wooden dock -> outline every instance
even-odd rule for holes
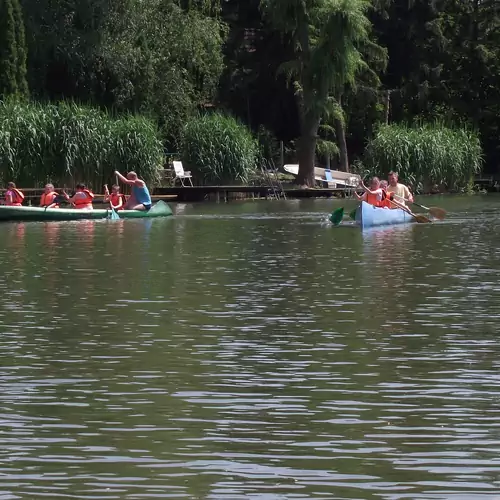
[[[41,195],[45,189],[41,188],[25,188],[21,187],[20,190],[24,193],[25,197],[24,205],[31,205],[36,206],[39,204]],[[162,200],[166,202],[172,201],[176,201],[177,197],[175,194],[154,193],[153,189],[153,194],[151,195],[152,201]],[[104,203],[104,194],[94,193],[95,198],[93,203],[96,204]],[[2,197],[7,189],[0,189],[0,197]],[[56,188],[56,192],[60,192],[62,188]],[[67,188],[68,193],[73,190]]]
[[[206,201],[213,201],[222,202],[229,201],[233,199],[252,198],[267,198],[272,197],[272,189],[268,186],[237,186],[222,186],[168,187],[160,187],[154,189],[154,195],[169,196],[176,196],[177,201],[185,202]],[[344,197],[351,194],[353,190],[344,188],[317,188],[305,189],[285,186],[283,190],[287,198],[305,198],[328,197]]]
[[[180,186],[172,187],[157,187],[151,189],[151,197],[153,201],[163,200],[167,202],[171,201],[190,202],[210,201],[225,202],[233,200],[250,199],[262,199],[271,198],[273,194],[272,189],[268,186],[230,185],[226,186],[206,186],[184,187]],[[344,197],[352,194],[352,189],[340,188],[314,188],[306,189],[290,186],[282,188],[287,198],[293,198]],[[43,189],[39,188],[21,188],[25,196],[25,205],[38,205]],[[103,202],[104,194],[95,193],[95,198],[94,203],[99,204]],[[0,189],[0,197],[6,189]],[[59,187],[55,189],[59,192]]]

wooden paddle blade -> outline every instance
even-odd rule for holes
[[[414,214],[414,216],[415,218],[418,223],[428,223],[432,222],[432,220],[425,216],[420,214]]]
[[[443,220],[446,216],[447,212],[443,209],[438,207],[430,207],[429,210],[430,215],[435,218],[441,220]]]
[[[342,220],[344,213],[344,209],[345,208],[341,207],[332,212],[332,213],[330,217],[330,220],[335,226],[339,225]]]

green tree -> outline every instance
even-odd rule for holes
[[[374,30],[379,40],[388,49],[389,61],[387,72],[381,77],[384,87],[391,90],[391,122],[442,119],[450,123],[467,122],[479,130],[485,153],[486,163],[492,170],[500,163],[500,147],[498,141],[500,130],[497,117],[500,112],[500,101],[497,94],[498,82],[500,78],[500,2],[496,0],[413,0],[408,2],[381,0],[384,5],[376,11],[371,11]]]
[[[437,22],[444,41],[443,48],[440,54],[442,70],[441,75],[442,85],[439,89],[439,93],[432,97],[451,115],[470,122],[479,129],[489,164],[496,167],[500,162],[500,146],[498,140],[500,129],[498,122],[500,111],[500,100],[498,96],[498,85],[500,81],[500,2],[496,0],[473,0],[466,2],[455,0],[443,0]]]
[[[225,26],[218,18],[220,7],[219,0],[155,0],[144,2],[137,0],[112,1],[108,0],[39,0],[35,3],[23,0],[27,9],[27,30],[29,45],[29,58],[28,62],[30,87],[35,98],[54,100],[69,98],[121,112],[139,112],[157,119],[169,143],[174,147],[186,118],[197,108],[213,102],[222,68],[222,47],[225,37]]]
[[[25,33],[25,28],[22,8],[19,0],[12,0],[14,21],[16,29],[15,29],[17,52],[16,78],[19,96],[27,96],[29,92],[27,78],[27,47]]]
[[[120,110],[133,110],[151,114],[157,118],[170,147],[176,147],[183,124],[196,108],[210,105],[214,99],[223,65],[222,47],[225,39],[225,26],[219,20],[192,6],[187,11],[171,0],[153,0],[146,3],[136,0],[129,0],[126,8],[114,11],[110,18],[104,37],[100,55],[110,77],[106,83],[107,92],[112,95],[116,108]]]
[[[314,166],[317,138],[322,117],[326,114],[338,114],[340,106],[339,100],[347,84],[354,84],[356,76],[367,66],[359,47],[370,40],[370,23],[366,15],[371,3],[365,0],[262,0],[261,5],[270,22],[287,37],[292,37],[294,44],[294,59],[281,65],[293,84],[297,98],[301,128],[301,135],[298,142],[299,174],[297,180],[299,184],[314,186]]]
[[[28,88],[26,78],[26,44],[22,11],[18,0],[0,0],[0,99],[10,95],[26,96],[28,93]]]

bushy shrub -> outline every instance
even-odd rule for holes
[[[134,170],[149,183],[155,181],[163,162],[163,150],[154,122],[141,117],[125,116],[115,118],[100,110],[71,103],[43,104],[9,101],[0,102],[0,175],[2,182],[12,180],[21,186],[40,186],[49,181],[57,185],[68,183],[84,182],[95,189],[114,178],[113,171]]]
[[[237,182],[246,183],[250,175],[254,172],[257,165],[259,150],[258,144],[248,129],[232,117],[218,113],[211,113],[195,117],[188,121],[183,131],[181,146],[181,151],[183,162],[192,171],[194,179],[209,184],[224,184]]]
[[[446,127],[438,122],[430,124],[423,124],[415,126],[409,126],[401,124],[394,124],[381,126],[374,137],[369,143],[365,152],[364,165],[372,174],[385,175],[392,170],[398,171],[401,178],[416,190],[423,189],[433,185],[443,185],[450,189],[456,189],[466,187],[472,176],[481,170],[483,160],[480,140],[478,134],[467,128],[452,128]]]

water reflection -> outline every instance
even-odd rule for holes
[[[183,216],[169,220],[96,221],[72,223],[5,225],[0,251],[5,279],[0,281],[0,355],[0,488],[4,497],[155,498],[318,498],[481,498],[498,492],[496,439],[498,386],[497,319],[500,315],[499,259],[495,259],[500,223],[493,219],[478,229],[477,216],[466,230],[456,224],[405,226],[367,232],[322,226],[322,204],[256,205],[255,214],[273,214],[272,218],[251,217],[247,204],[238,218],[238,204],[221,208],[225,216],[217,217],[217,207],[186,205]]]

